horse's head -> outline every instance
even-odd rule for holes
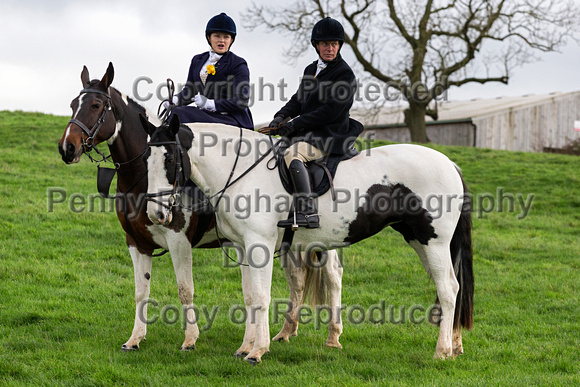
[[[148,196],[147,213],[152,222],[156,224],[170,224],[172,219],[172,208],[181,205],[181,195],[184,185],[191,173],[191,167],[186,150],[191,144],[191,132],[183,131],[183,145],[179,135],[180,125],[179,118],[175,115],[168,125],[154,126],[144,116],[140,119],[145,130],[150,136],[150,148],[147,160],[148,170]]]
[[[115,132],[116,124],[114,116],[112,112],[111,97],[109,89],[114,77],[114,68],[110,62],[106,72],[101,80],[90,80],[88,69],[84,65],[81,75],[83,89],[77,97],[71,101],[72,116],[58,145],[63,161],[68,164],[78,162],[83,152],[112,137]]]

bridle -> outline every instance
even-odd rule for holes
[[[176,135],[176,141],[171,141],[149,142],[147,147],[158,146],[175,145],[174,157],[175,161],[174,180],[172,189],[155,193],[147,193],[145,196],[146,200],[152,202],[156,203],[166,208],[171,212],[173,208],[177,205],[182,207],[183,205],[181,201],[181,193],[185,184],[186,178],[184,170],[182,153],[183,151],[178,135]],[[157,200],[158,197],[162,197],[165,196],[169,196],[166,204],[161,200]],[[180,180],[182,180],[181,186],[180,184]]]
[[[175,159],[175,176],[172,189],[155,193],[146,193],[146,200],[156,203],[167,209],[171,212],[174,207],[180,207],[193,212],[198,212],[200,208],[207,208],[211,203],[211,199],[218,197],[214,207],[217,208],[227,189],[240,180],[265,159],[268,154],[274,150],[275,146],[270,138],[272,146],[242,174],[232,181],[240,155],[239,148],[236,154],[236,158],[228,179],[224,187],[220,191],[198,203],[194,203],[191,207],[186,207],[181,200],[181,192],[183,192],[184,186],[188,176],[185,176],[185,170],[183,166],[184,157],[182,157],[183,149],[179,140],[179,136],[177,133],[174,141],[148,142],[149,147],[154,146],[176,145],[176,150],[174,151]],[[225,255],[233,262],[241,266],[248,266],[248,264],[240,263],[233,259],[224,248],[219,235],[216,218],[216,224],[215,229],[218,242]],[[157,198],[163,196],[169,196],[167,204]],[[240,145],[243,135],[244,129],[240,128]],[[181,187],[179,183],[180,176],[183,182]],[[214,217],[218,216],[214,210]]]
[[[82,122],[74,118],[69,120],[69,124],[74,124],[80,127],[87,136],[87,138],[82,140],[83,151],[92,161],[96,161],[91,157],[90,153],[93,149],[102,157],[102,161],[106,161],[111,156],[106,156],[95,147],[94,140],[104,123],[108,112],[112,110],[111,103],[111,96],[107,93],[103,91],[94,89],[85,88],[80,92],[79,96],[83,94],[94,93],[104,95],[107,99],[103,107],[101,114],[91,129],[90,129]]]
[[[94,139],[98,134],[104,123],[108,112],[111,111],[115,114],[111,101],[111,97],[109,93],[97,89],[85,88],[78,95],[92,93],[104,95],[107,98],[100,115],[93,127],[89,129],[83,122],[74,118],[69,120],[69,124],[74,124],[81,128],[88,138],[82,140],[83,153],[92,161],[96,163],[98,168],[97,183],[101,196],[114,199],[115,197],[108,196],[109,188],[115,173],[113,172],[119,169],[123,165],[129,164],[140,158],[142,158],[149,148],[145,146],[145,149],[132,159],[124,162],[114,162],[115,170],[104,169],[99,166],[101,162],[108,162],[112,155],[104,155],[94,144]],[[127,191],[131,191],[145,176],[144,173]],[[97,160],[90,155],[92,150],[99,154],[101,159]]]
[[[106,99],[102,112],[93,127],[89,129],[83,122],[74,118],[69,120],[69,124],[74,124],[81,128],[83,132],[87,135],[86,139],[82,139],[83,152],[91,161],[97,163],[97,187],[100,195],[107,199],[112,199],[125,198],[127,194],[133,190],[147,175],[147,167],[143,174],[135,180],[125,192],[118,195],[111,196],[109,193],[112,181],[117,171],[123,166],[142,158],[150,148],[147,146],[136,156],[130,160],[123,162],[113,162],[115,168],[101,168],[100,163],[109,161],[112,157],[111,155],[106,156],[95,146],[94,139],[98,134],[104,123],[108,112],[112,111],[114,116],[115,112],[111,103],[111,94],[97,89],[85,88],[78,95],[93,93],[104,95]],[[127,233],[136,241],[133,228],[129,219],[127,211],[124,211],[125,222],[128,228]],[[90,153],[93,149],[101,156],[101,160],[95,160]],[[160,256],[168,252],[164,249],[161,253],[153,254],[154,257]]]
[[[240,155],[239,149],[236,153],[236,158],[229,176],[223,188],[212,196],[208,197],[201,202],[197,203],[190,207],[185,207],[181,200],[181,193],[188,177],[185,174],[183,164],[183,149],[179,140],[179,136],[176,135],[176,141],[148,142],[149,147],[156,146],[175,145],[176,149],[173,153],[178,155],[175,158],[175,176],[172,189],[155,193],[146,193],[146,200],[154,202],[171,211],[173,207],[178,206],[190,211],[198,212],[200,208],[207,208],[207,204],[211,204],[211,199],[217,198],[214,208],[217,208],[227,189],[240,180],[252,170],[272,152],[275,148],[274,144],[262,155],[245,171],[242,174],[232,181]],[[167,204],[155,198],[163,196],[169,196]],[[243,130],[245,129],[240,128],[240,137],[239,144],[242,144]],[[179,183],[179,177],[181,177],[183,182],[181,187]]]

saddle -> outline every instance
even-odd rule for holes
[[[309,174],[313,196],[321,196],[331,189],[333,200],[337,199],[333,187],[333,180],[338,166],[341,161],[350,159],[358,155],[359,151],[355,148],[351,146],[345,154],[330,154],[322,158],[311,161],[305,164]],[[281,147],[277,150],[278,168],[281,181],[286,191],[290,194],[294,194],[294,189],[288,168],[283,159],[283,155],[287,147]]]

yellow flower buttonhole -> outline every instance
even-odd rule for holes
[[[214,65],[211,65],[211,64],[207,66],[207,74],[210,75],[215,75],[216,72],[215,69]]]

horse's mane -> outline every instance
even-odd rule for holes
[[[149,121],[155,125],[160,125],[161,123],[156,114],[152,112],[147,108],[142,105],[126,94],[122,92],[116,88],[111,86],[110,88],[116,92],[121,96],[122,100],[126,101],[129,107],[133,109],[138,111],[138,113],[146,117]],[[97,79],[92,79],[88,84],[86,88],[88,89],[95,88],[98,83],[101,81]]]
[[[147,118],[149,121],[155,125],[160,125],[161,123],[156,114],[152,112],[147,108],[137,102],[132,98],[113,87],[110,88],[114,90],[121,95],[122,99],[127,101],[128,106],[133,109],[137,110],[140,114]]]

